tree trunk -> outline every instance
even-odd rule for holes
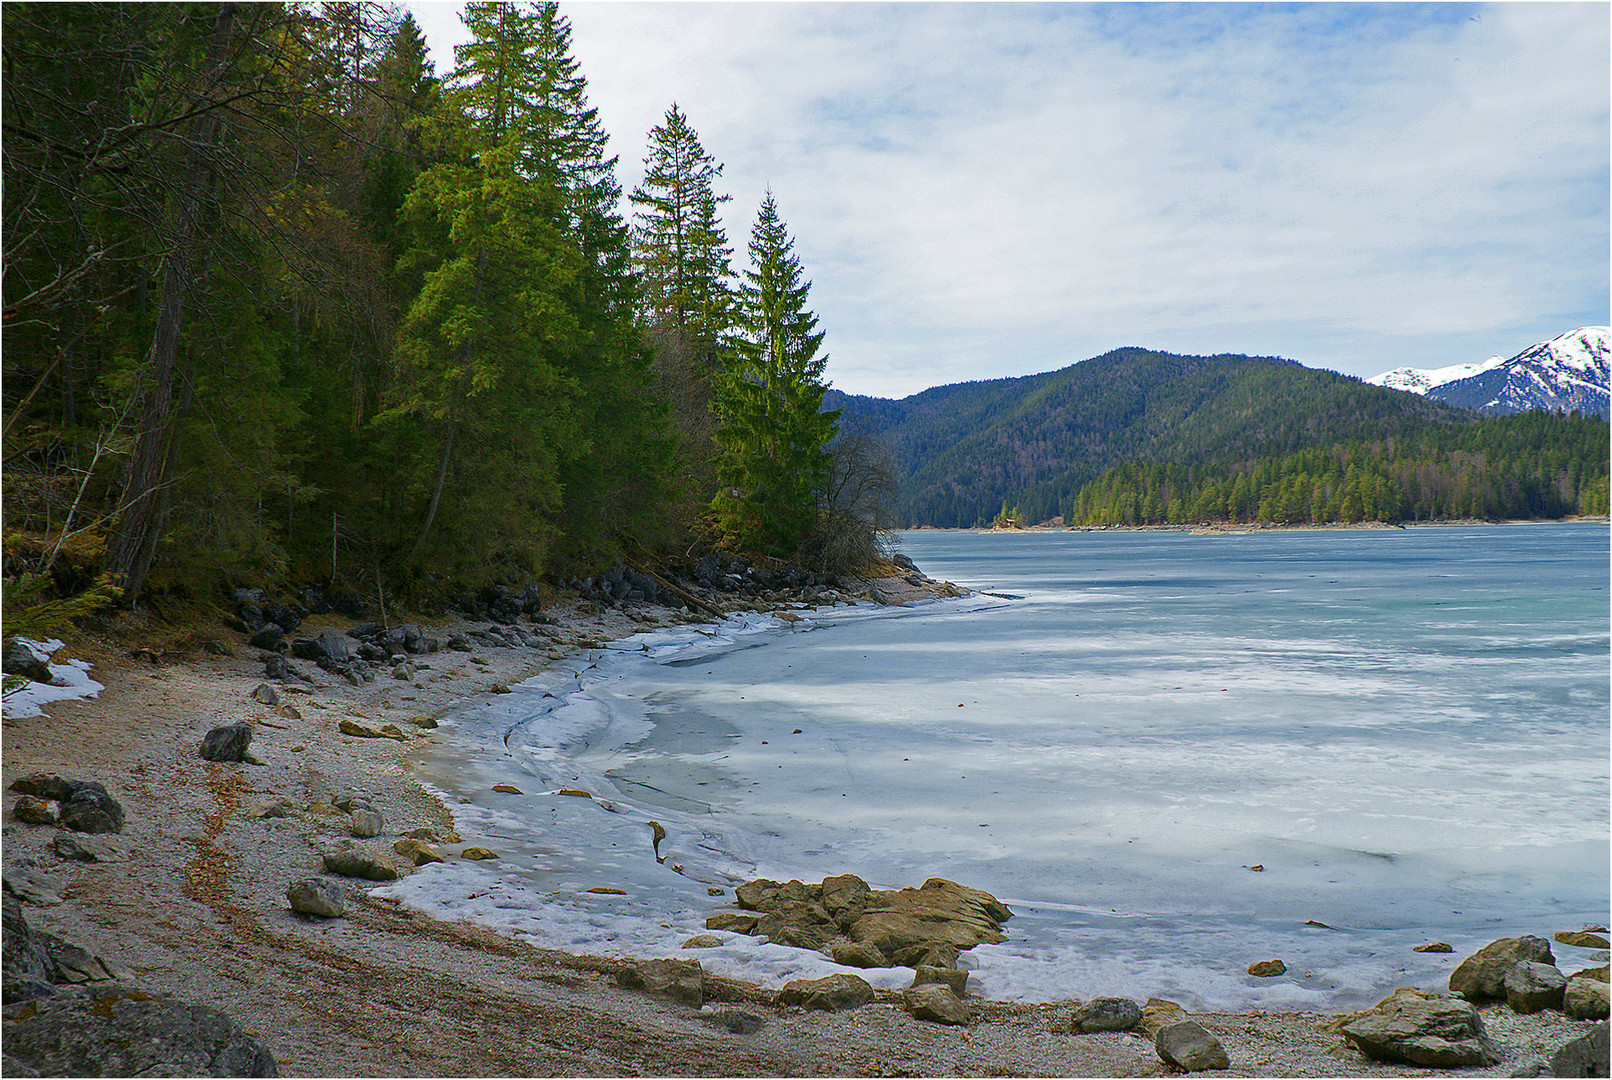
[[[167,491],[172,473],[178,350],[189,295],[194,286],[204,204],[213,165],[211,153],[221,122],[212,110],[199,113],[189,124],[190,150],[174,197],[172,234],[166,247],[157,318],[149,360],[142,418],[128,470],[117,528],[109,547],[106,570],[123,589],[123,601],[131,606],[137,599],[152,566],[168,507]],[[209,48],[207,85],[216,86],[228,66],[236,5],[224,4],[219,7]]]

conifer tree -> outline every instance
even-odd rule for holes
[[[634,254],[644,285],[644,309],[650,322],[666,328],[690,344],[690,350],[708,362],[721,338],[731,327],[733,299],[729,282],[731,253],[718,214],[718,206],[731,197],[715,193],[713,184],[724,168],[707,153],[675,102],[667,111],[664,122],[651,130],[643,183],[630,196],[635,206]]]
[[[723,167],[706,152],[684,114],[674,102],[662,123],[651,130],[643,183],[630,196],[634,205],[633,254],[642,287],[641,309],[646,330],[656,349],[655,367],[662,392],[668,397],[681,446],[681,482],[689,504],[684,515],[692,519],[714,492],[715,421],[710,383],[722,341],[732,328],[734,315],[730,248],[719,215],[719,206],[730,198],[713,190]]]
[[[790,237],[769,190],[760,209],[749,243],[750,264],[740,291],[736,334],[732,336],[715,384],[719,455],[717,466],[719,487],[712,504],[727,542],[742,549],[793,556],[812,532],[831,463],[826,447],[837,431],[839,410],[823,411],[825,355],[818,353],[824,335],[806,304],[811,282],[805,280]]]

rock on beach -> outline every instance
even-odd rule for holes
[[[1429,1067],[1452,1068],[1494,1065],[1502,1058],[1489,1038],[1479,1014],[1469,1002],[1402,987],[1370,1009],[1345,1019],[1338,1028],[1348,1042],[1372,1060]]]

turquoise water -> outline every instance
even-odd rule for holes
[[[1000,594],[897,611],[843,607],[794,625],[756,616],[715,629],[644,634],[455,719],[451,741],[420,771],[460,808],[461,833],[486,837],[505,857],[497,868],[458,863],[416,874],[394,891],[425,909],[487,920],[554,947],[667,956],[723,902],[706,891],[757,875],[810,879],[850,871],[886,887],[943,875],[994,892],[1014,909],[1007,942],[968,953],[979,993],[1026,1000],[1155,993],[1203,1007],[1344,1008],[1406,983],[1439,984],[1459,957],[1496,936],[1573,929],[1608,917],[1609,693],[1608,528],[1570,524],[1200,536],[1172,533],[904,533],[901,548],[929,574]],[[836,970],[827,959],[729,934],[725,947],[699,953],[706,966],[767,982]],[[1245,975],[1249,962],[1277,957],[1290,971],[1276,980]],[[657,863],[645,837],[650,818],[669,832]],[[539,794],[499,800],[486,794],[500,780]],[[1411,951],[1433,938],[1455,945],[1453,957]],[[583,786],[608,804],[551,794]],[[626,888],[627,897],[587,895],[594,884]]]

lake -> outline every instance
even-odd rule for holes
[[[1609,528],[1570,523],[1252,534],[907,532],[899,543],[926,573],[983,590],[979,596],[900,609],[839,606],[791,624],[764,615],[648,633],[596,651],[449,720],[418,773],[453,809],[463,838],[499,851],[497,862],[435,864],[384,890],[431,914],[480,920],[550,947],[612,955],[695,955],[707,968],[771,985],[839,970],[825,957],[728,933],[721,949],[680,950],[740,880],[858,874],[877,887],[911,886],[938,875],[993,892],[1013,909],[1006,942],[965,953],[973,991],[998,999],[1053,1000],[1108,994],[1169,997],[1193,1008],[1350,1009],[1401,985],[1441,985],[1458,959],[1495,937],[1605,925],[1609,903]],[[1565,971],[1600,961],[1589,951],[1557,946]],[[1288,974],[1256,979],[1245,967],[1276,957]],[[861,972],[877,985],[906,985],[910,971]],[[1412,951],[1434,939],[1454,946],[1450,956]],[[667,829],[656,861],[650,819]],[[523,795],[493,794],[492,783],[514,784]]]

